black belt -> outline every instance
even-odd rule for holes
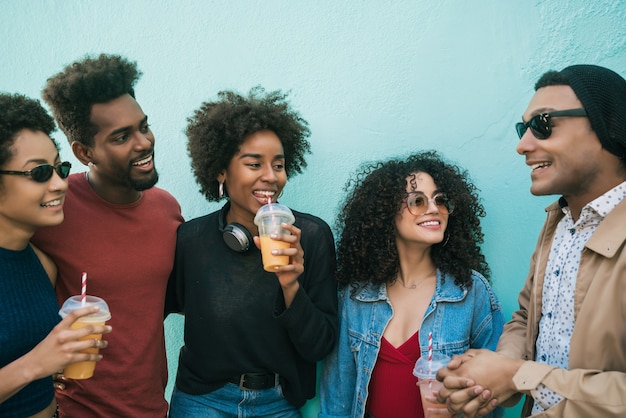
[[[273,373],[247,373],[228,379],[228,383],[233,383],[238,385],[241,390],[260,390],[275,387],[279,382],[278,375]]]

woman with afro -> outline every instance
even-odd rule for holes
[[[227,201],[220,210],[185,223],[178,229],[176,259],[168,294],[168,310],[185,313],[185,344],[181,350],[176,383],[171,402],[170,417],[300,417],[299,408],[309,399],[315,396],[316,366],[334,347],[337,331],[337,288],[334,278],[336,262],[333,236],[328,225],[317,217],[294,210],[295,225],[286,227],[291,235],[278,235],[274,238],[289,243],[289,248],[278,251],[278,255],[289,255],[290,263],[271,272],[264,271],[258,246],[258,230],[253,221],[257,210],[269,201],[277,202],[290,176],[300,173],[306,165],[304,156],[310,150],[308,125],[290,105],[280,91],[266,93],[262,88],[254,88],[245,96],[232,91],[220,92],[217,100],[204,103],[191,118],[186,132],[193,171],[201,191],[209,201]]]
[[[364,165],[348,184],[348,196],[337,220],[340,233],[337,251],[340,294],[339,344],[326,361],[321,386],[321,417],[341,417],[412,418],[424,416],[417,380],[411,372],[421,353],[427,353],[429,334],[432,333],[432,352],[453,356],[473,347],[495,348],[504,323],[501,306],[486,280],[489,270],[479,245],[483,240],[479,218],[486,214],[466,171],[446,162],[435,151],[414,154],[406,158]]]

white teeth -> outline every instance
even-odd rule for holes
[[[61,204],[61,200],[59,199],[57,199],[55,200],[41,204],[42,207],[53,207],[57,206]]]
[[[531,170],[533,171],[539,168],[544,167],[550,166],[551,164],[547,162],[540,162],[542,163],[532,164],[531,166]]]
[[[136,162],[131,165],[136,166],[143,165],[149,163],[152,159],[152,155],[151,155],[146,158],[142,160]]]
[[[254,194],[266,196],[274,196],[275,194],[275,192],[271,191],[255,191]]]
[[[436,226],[440,225],[440,222],[438,221],[429,221],[421,223],[420,224],[420,225],[425,226]]]

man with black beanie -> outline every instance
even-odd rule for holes
[[[526,395],[522,416],[545,417],[626,417],[626,257],[626,116],[626,80],[611,70],[596,65],[573,65],[562,70],[546,72],[535,85],[536,92],[516,129],[520,139],[517,150],[531,170],[531,193],[535,195],[559,195],[560,199],[547,208],[547,219],[540,234],[525,285],[519,295],[519,309],[505,328],[495,353],[487,350],[471,350],[454,360],[437,374],[446,386],[438,394],[439,401],[446,400],[449,410],[464,413],[466,417],[479,416],[493,410],[496,405],[510,406]]]

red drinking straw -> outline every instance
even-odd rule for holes
[[[428,360],[429,376],[432,372],[432,332],[433,331],[429,332],[428,341]],[[432,382],[429,382],[429,386],[432,387]]]
[[[432,332],[429,332],[428,341],[428,354],[429,368],[431,368],[432,362]]]
[[[87,273],[85,272],[82,273],[81,284],[82,284],[81,291],[81,306],[85,306],[86,300],[86,293],[87,277]]]

